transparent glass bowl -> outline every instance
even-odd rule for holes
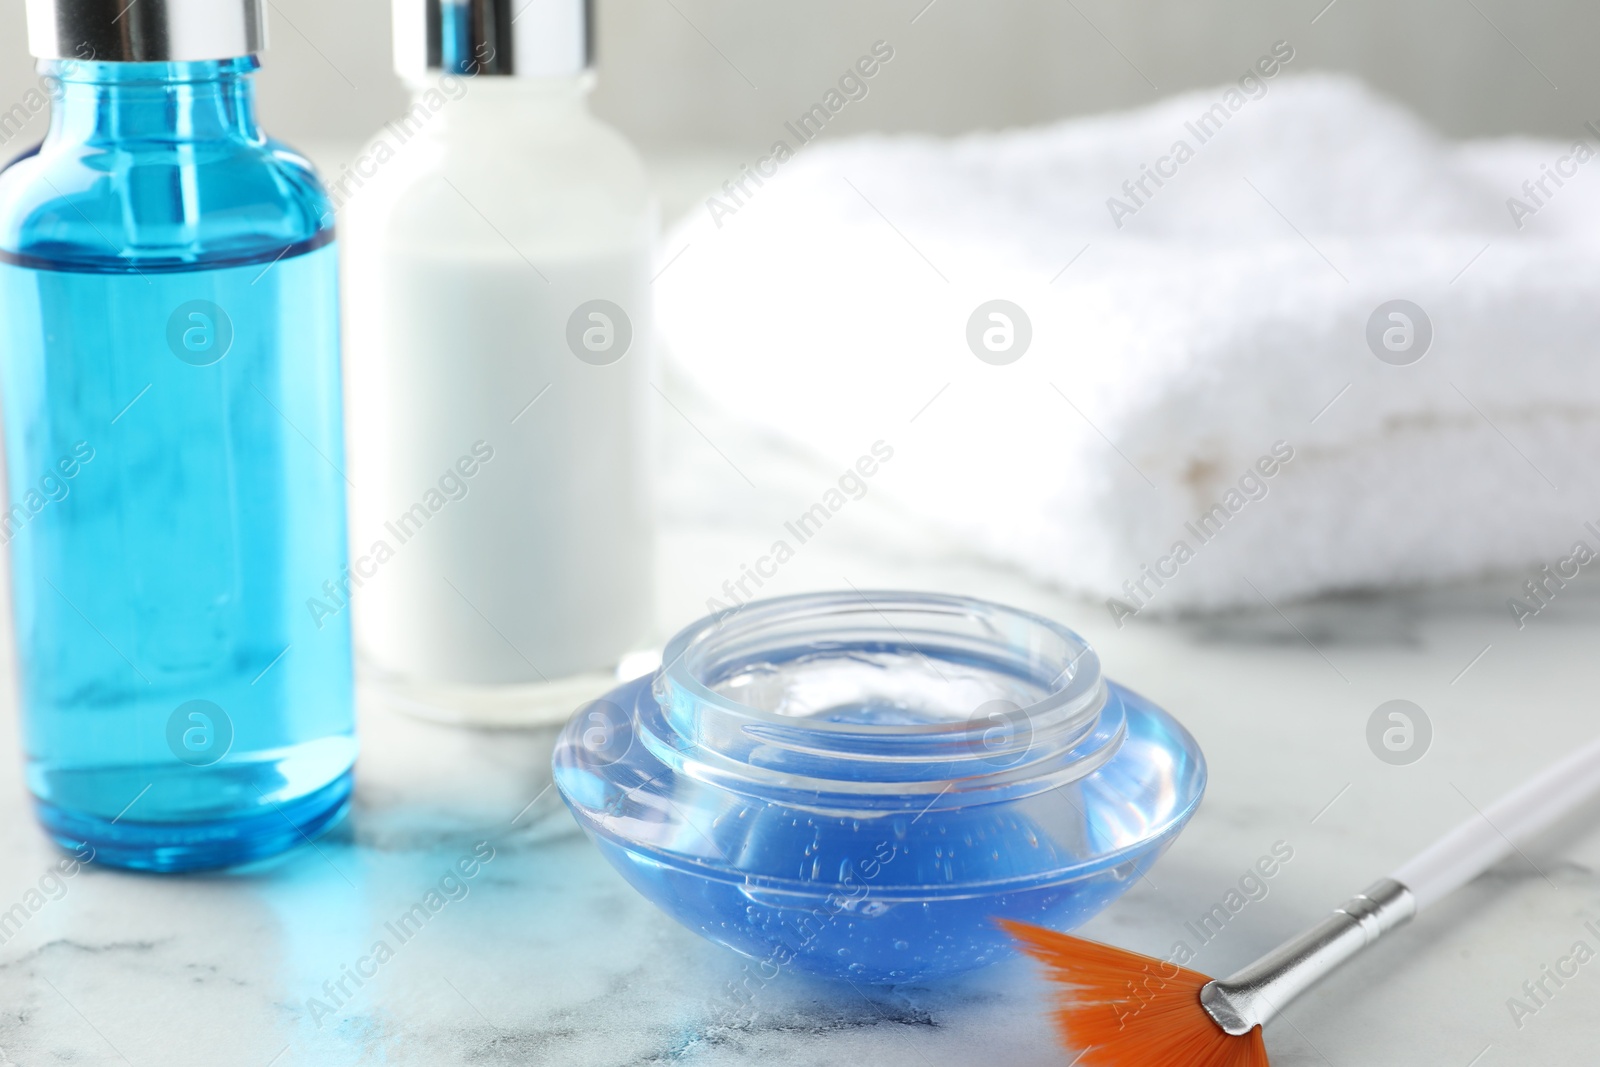
[[[1197,743],[1174,719],[1139,696],[1103,679],[1097,655],[1075,633],[1036,615],[972,599],[916,593],[814,593],[752,603],[705,618],[671,639],[660,670],[581,708],[564,729],[554,753],[555,782],[584,831],[635,888],[688,928],[760,962],[767,973],[789,968],[873,983],[924,982],[985,965],[1009,954],[1008,940],[992,920],[1004,917],[1066,930],[1083,923],[1128,889],[1174,839],[1198,806],[1207,777]]]

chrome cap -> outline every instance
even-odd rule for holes
[[[261,0],[26,0],[30,54],[38,58],[109,62],[176,62],[227,59],[261,52],[266,42]]]
[[[591,66],[593,57],[593,0],[394,0],[394,46],[396,71],[404,77],[416,78],[431,72],[473,76],[559,77],[577,75]]]

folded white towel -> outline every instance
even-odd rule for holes
[[[1348,78],[1280,75],[1253,85],[1186,94],[1136,112],[953,140],[873,137],[804,146],[684,222],[667,243],[678,259],[657,281],[663,337],[679,368],[715,403],[846,466],[879,438],[896,450],[873,485],[998,558],[1108,603],[1111,615],[1225,607],[1349,588],[1412,584],[1556,562],[1600,515],[1600,160],[1600,135],[1584,132],[1585,146],[1531,140],[1452,144]],[[976,349],[969,345],[969,319],[993,299],[1020,306],[1032,328],[1027,351],[1004,366],[980,339],[1005,340],[1006,321],[978,316]],[[1422,308],[1393,319],[1381,306],[1400,299]]]

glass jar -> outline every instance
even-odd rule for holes
[[[660,670],[578,710],[554,751],[555,781],[581,826],[628,882],[684,925],[775,970],[788,968],[870,982],[926,981],[981,966],[1008,954],[1008,940],[992,920],[1010,918],[1064,930],[1081,924],[1131,887],[1180,831],[1201,801],[1207,771],[1195,741],[1171,716],[1102,676],[1097,656],[1078,634],[1039,616],[982,601],[928,593],[814,593],[753,603],[706,617],[668,643]]]

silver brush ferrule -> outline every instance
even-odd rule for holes
[[[1417,913],[1415,897],[1405,885],[1386,878],[1349,900],[1313,930],[1289,941],[1231,977],[1207,983],[1200,992],[1200,1003],[1215,1022],[1229,1035],[1244,1036],[1275,1018],[1293,999],[1388,932],[1408,922]]]

